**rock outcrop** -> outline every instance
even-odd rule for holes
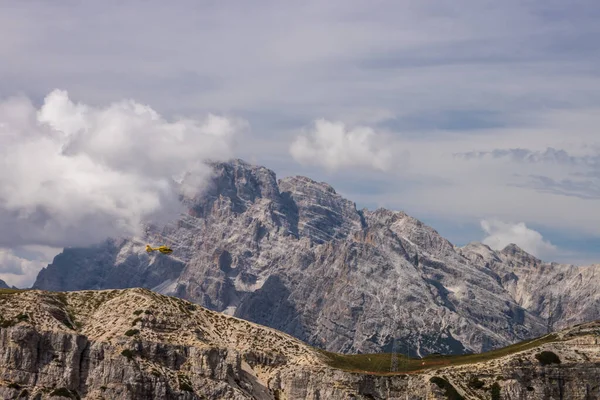
[[[413,354],[460,353],[492,349],[545,333],[548,328],[545,300],[555,281],[541,285],[534,272],[523,275],[518,266],[526,256],[505,252],[495,252],[483,245],[457,248],[430,227],[402,212],[385,210],[357,210],[353,203],[339,195],[331,186],[303,177],[288,177],[278,181],[273,171],[238,160],[228,163],[215,163],[211,185],[199,196],[181,198],[188,212],[165,226],[148,226],[144,237],[113,239],[93,248],[67,249],[40,273],[33,287],[48,290],[71,290],[142,287],[189,300],[205,307],[278,329],[317,347],[346,353],[390,351],[394,341]],[[592,270],[582,274],[578,299],[556,296],[562,310],[570,310],[570,324],[600,317],[598,308],[585,299],[596,283]],[[146,243],[167,244],[174,249],[173,255],[148,254],[143,250]],[[573,271],[567,279],[579,279]],[[551,265],[543,268],[568,268]]]
[[[511,398],[534,399],[557,398],[566,399],[599,398],[600,374],[596,366],[600,360],[600,323],[589,323],[492,353],[455,357],[432,357],[410,360],[410,372],[380,373],[375,371],[387,371],[389,360],[375,361],[380,355],[345,356],[322,352],[282,332],[200,307],[178,298],[164,296],[145,289],[128,289],[56,293],[33,290],[0,292],[0,397],[7,399],[141,399],[332,399],[507,399]],[[336,364],[356,362],[357,356],[362,370],[349,371]]]

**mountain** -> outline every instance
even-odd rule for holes
[[[0,289],[7,289],[11,287],[4,281],[0,279]]]
[[[550,290],[558,290],[550,280],[544,287],[535,275],[542,264],[546,271],[557,271],[571,267],[529,262],[531,256],[508,248],[498,253],[479,243],[457,248],[432,228],[400,211],[356,209],[355,204],[339,195],[330,185],[303,177],[288,177],[277,180],[274,171],[235,160],[227,163],[214,163],[210,186],[198,196],[181,198],[187,212],[165,226],[148,226],[144,237],[111,239],[100,245],[81,249],[66,249],[39,273],[33,288],[55,291],[114,288],[143,287],[189,300],[205,307],[277,329],[317,347],[343,353],[362,353],[391,351],[395,340],[399,348],[420,356],[433,353],[453,354],[493,349],[545,333],[548,328],[545,300]],[[567,315],[557,310],[576,310],[569,319],[574,323],[600,317],[594,302],[572,303],[575,299],[565,290],[557,300],[554,315]],[[167,244],[174,249],[173,255],[146,254],[145,243]],[[593,282],[581,285],[577,296],[596,298]],[[575,275],[563,275],[565,279],[576,279]]]
[[[599,352],[600,322],[582,325],[551,335],[490,353],[453,357],[430,357],[410,360],[403,372],[393,374],[376,372],[389,370],[390,355],[347,356],[320,351],[290,336],[272,329],[200,307],[178,298],[164,296],[148,290],[136,289],[70,292],[47,292],[35,290],[0,290],[0,397],[7,399],[151,399],[256,399],[261,400],[292,399],[404,399],[409,394],[414,398],[443,399],[488,398],[559,398],[566,399],[597,398],[600,394],[600,374],[596,366]]]
[[[497,274],[503,287],[520,306],[539,316],[543,316],[551,330],[560,329],[583,322],[597,319],[600,315],[600,293],[597,289],[600,284],[600,264],[585,266],[563,265],[555,263],[546,263],[527,253],[514,244],[509,245],[498,253],[481,243],[471,243],[458,251],[476,266],[489,268]]]

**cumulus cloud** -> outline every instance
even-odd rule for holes
[[[553,254],[558,249],[548,241],[544,240],[542,235],[538,232],[532,229],[528,228],[524,222],[516,223],[509,223],[494,219],[481,221],[481,226],[487,235],[483,241],[483,243],[496,250],[500,250],[510,244],[515,244],[527,252],[535,256],[540,257]]]
[[[42,106],[38,110],[27,98],[13,98],[0,103],[0,166],[4,172],[0,176],[0,246],[43,245],[59,247],[86,245],[100,241],[110,236],[139,234],[141,222],[179,211],[178,192],[180,188],[174,178],[190,171],[197,176],[207,176],[209,170],[204,162],[208,159],[216,161],[231,158],[234,136],[244,125],[235,120],[210,114],[204,120],[182,119],[167,121],[150,107],[131,100],[123,100],[100,108],[73,102],[65,91],[55,90],[45,98]]]
[[[342,122],[336,122],[320,119],[315,122],[314,129],[304,135],[298,136],[290,147],[290,153],[295,160],[303,164],[311,164],[324,167],[330,170],[334,170],[347,167],[366,167],[384,171],[391,167],[392,153],[386,145],[384,136],[376,133],[373,129],[366,127],[347,128]]]
[[[22,288],[31,286],[35,279],[39,270],[46,266],[51,261],[40,254],[30,254],[31,259],[21,257],[12,250],[8,249],[0,249],[0,279],[4,281],[9,285],[13,285]]]

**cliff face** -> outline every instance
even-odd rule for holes
[[[600,302],[600,265],[580,266],[546,263],[527,253],[513,244],[500,251],[494,251],[485,245],[473,243],[460,249],[460,253],[469,259],[475,265],[492,270],[497,275],[502,286],[520,306],[534,314],[543,318],[550,330],[562,329],[575,324],[599,318],[600,310],[597,306]]]
[[[512,256],[497,252],[481,255],[477,247],[456,248],[433,229],[404,213],[386,210],[357,210],[354,204],[341,196],[330,186],[304,177],[289,177],[278,181],[271,170],[238,161],[213,164],[214,174],[210,187],[199,196],[182,198],[188,212],[166,226],[148,226],[145,237],[117,239],[88,249],[67,249],[39,274],[34,288],[49,290],[74,290],[133,287],[139,286],[192,301],[205,307],[275,328],[321,348],[343,352],[373,352],[391,350],[394,338],[406,352],[406,348],[417,355],[485,350],[502,346],[546,332],[547,322],[542,299],[555,284],[540,286],[536,274],[527,279],[521,274],[517,285],[511,283],[510,273],[520,274]],[[561,309],[571,310],[573,323],[600,317],[593,302],[574,302],[563,296]],[[144,249],[146,243],[170,245],[174,251],[173,255],[147,254]],[[593,280],[580,287],[579,296],[584,299],[594,287]]]
[[[600,359],[600,324],[592,323],[563,331],[550,338],[543,338],[529,347],[520,347],[478,359],[423,359],[425,370],[384,376],[357,371],[349,372],[335,368],[329,356],[281,332],[199,307],[180,299],[163,296],[144,289],[52,293],[39,291],[0,292],[0,398],[43,399],[75,398],[90,399],[323,399],[445,399],[453,391],[464,398],[582,399],[599,397],[600,375],[596,366]],[[540,357],[543,351],[551,351],[554,357]]]

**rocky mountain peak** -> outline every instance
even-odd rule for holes
[[[540,264],[542,261],[530,254],[525,251],[515,244],[511,243],[505,247],[500,251],[500,254],[512,258],[521,263],[526,264]]]
[[[324,192],[329,193],[333,195],[337,195],[336,191],[332,186],[325,182],[318,182],[310,178],[303,176],[291,176],[279,180],[279,186],[283,185],[285,187],[299,187],[310,188],[311,190]]]
[[[359,230],[363,227],[364,222],[354,203],[342,197],[328,184],[321,182],[317,182],[309,178],[300,176],[285,177],[279,180],[279,188],[282,194],[292,200],[298,211],[298,230],[301,235],[308,237],[318,243],[347,237],[351,232]]]

